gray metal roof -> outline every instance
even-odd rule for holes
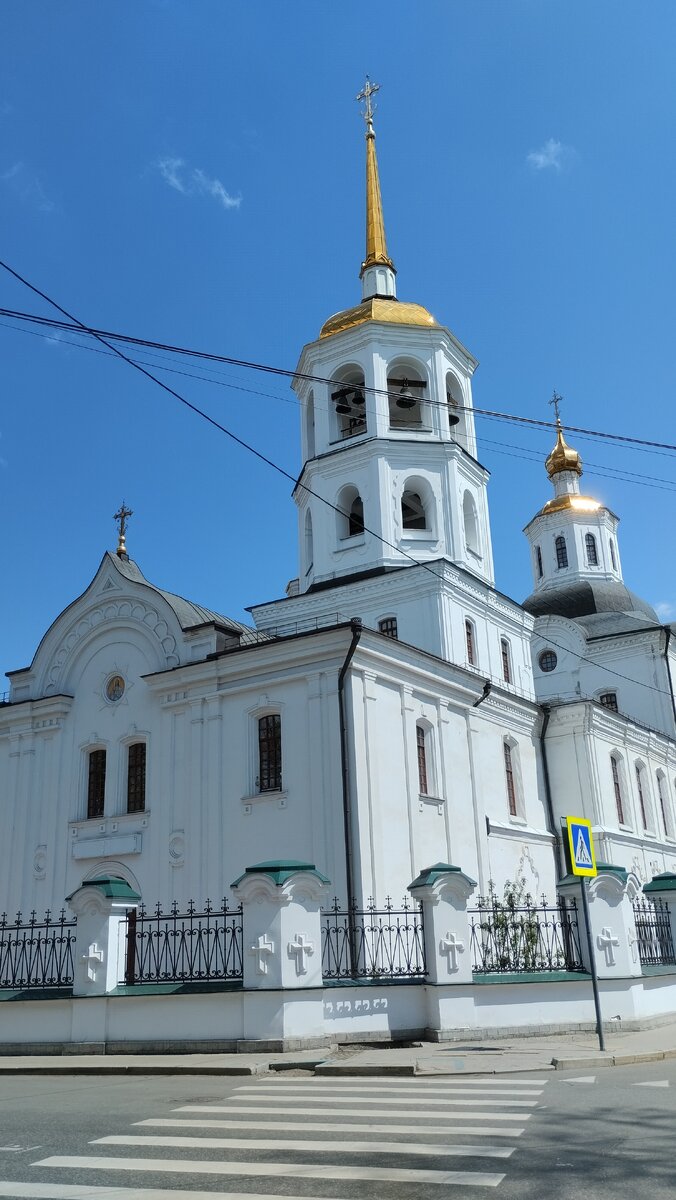
[[[632,618],[629,622],[630,628],[635,618],[640,618],[642,625],[650,624],[661,625],[658,616],[651,606],[619,582],[604,580],[570,582],[566,585],[533,593],[523,602],[524,609],[534,616],[559,615],[575,621],[598,614],[616,615],[623,614]],[[612,620],[607,631],[612,632]]]
[[[107,552],[107,556],[121,575],[133,582],[149,588],[163,598],[173,610],[183,630],[206,624],[216,624],[241,635],[244,642],[247,634],[255,635],[255,630],[222,614],[206,608],[171,592],[163,590],[147,580],[136,563],[131,560],[124,560],[111,552]]]

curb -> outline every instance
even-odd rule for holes
[[[676,1049],[667,1049],[669,1050],[638,1053],[613,1054],[601,1052],[589,1055],[583,1058],[552,1058],[552,1064],[555,1070],[578,1069],[591,1066],[598,1067],[607,1067],[631,1065],[639,1063],[659,1062],[664,1060],[676,1058]]]
[[[0,1076],[29,1075],[48,1075],[52,1076],[75,1075],[113,1075],[188,1076],[250,1076],[267,1073],[269,1068],[268,1063],[234,1066],[201,1066],[160,1064],[156,1065],[120,1064],[107,1064],[103,1061],[99,1064],[52,1066],[27,1067],[20,1066],[4,1067],[0,1064]]]

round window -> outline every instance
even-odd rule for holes
[[[125,684],[124,679],[118,674],[114,674],[108,681],[105,688],[106,698],[113,703],[119,701],[123,696],[125,689]]]
[[[557,656],[553,650],[548,649],[544,651],[539,655],[538,662],[541,670],[547,673],[555,670],[557,663]]]

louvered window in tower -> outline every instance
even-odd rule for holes
[[[103,816],[104,810],[106,763],[106,751],[102,749],[90,751],[88,758],[88,782],[87,815],[89,819]]]
[[[131,813],[144,811],[145,807],[146,772],[146,743],[132,743],[128,748],[127,797],[127,811]]]
[[[258,722],[258,734],[259,768],[257,787],[260,792],[280,790],[282,785],[281,718],[279,714],[269,714],[260,718]]]

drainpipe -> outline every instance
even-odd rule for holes
[[[540,734],[540,740],[547,815],[549,828],[555,839],[555,868],[557,875],[557,883],[565,874],[565,865],[562,859],[562,849],[561,840],[556,828],[552,797],[546,745],[546,734],[550,721],[551,711],[549,705],[540,705],[544,717]]]
[[[668,679],[674,717],[676,722],[676,701],[669,657],[668,653],[672,630],[669,625],[664,625],[665,637],[665,641],[664,652]]]
[[[350,623],[352,639],[338,677],[338,690],[340,721],[341,765],[343,810],[346,870],[347,902],[348,912],[351,912],[355,902],[352,836],[352,826],[348,756],[348,738],[344,688],[347,674],[362,633],[362,622],[360,618],[352,618]]]

